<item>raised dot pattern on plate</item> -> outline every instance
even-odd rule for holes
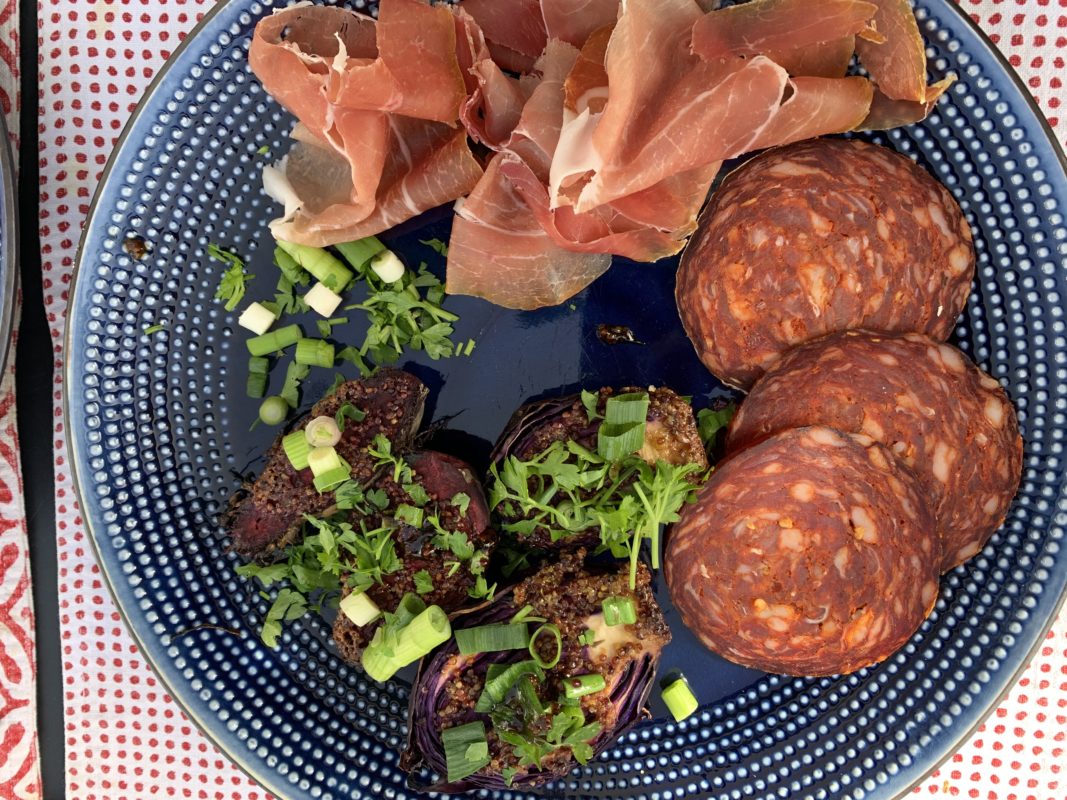
[[[268,606],[251,582],[238,578],[217,518],[248,459],[243,418],[234,420],[223,377],[244,367],[245,356],[231,316],[215,300],[206,248],[214,240],[238,242],[249,257],[268,240],[263,224],[272,212],[258,185],[263,149],[283,153],[291,120],[267,97],[246,66],[251,27],[275,4],[234,0],[219,7],[164,74],[110,170],[80,255],[70,330],[69,402],[81,496],[106,573],[144,649],[178,699],[238,763],[282,796],[322,798],[415,798],[396,762],[405,733],[407,684],[375,685],[341,662],[320,619],[287,629],[276,652],[265,649],[254,635]],[[956,72],[960,78],[926,123],[870,137],[918,160],[952,190],[974,230],[978,264],[975,287],[957,331],[958,343],[1005,385],[1017,405],[1025,441],[1024,481],[1005,525],[978,557],[945,577],[935,612],[901,651],[877,667],[836,679],[808,680],[769,676],[678,724],[661,720],[642,724],[595,761],[550,787],[552,796],[668,798],[889,798],[904,790],[944,757],[995,699],[1038,639],[1067,580],[1064,558],[1063,438],[1067,429],[1067,334],[1064,327],[1067,180],[1035,115],[987,49],[947,1],[922,3],[918,13],[935,75]],[[134,261],[122,245],[133,234],[151,243],[153,257]],[[158,323],[164,331],[145,337],[142,329]]]

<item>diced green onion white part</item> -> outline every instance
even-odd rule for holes
[[[699,704],[683,674],[678,676],[661,688],[661,695],[668,709],[676,721],[680,722],[692,715],[698,709]]]
[[[340,457],[333,446],[320,446],[311,448],[308,458],[308,466],[311,468],[313,476],[318,477],[330,470],[335,469],[342,466],[342,461]]]
[[[283,449],[293,468],[299,470],[306,469],[309,465],[309,455],[311,451],[311,447],[303,430],[297,430],[283,437],[282,442]]]
[[[266,334],[276,320],[275,315],[259,302],[253,302],[244,310],[238,319],[238,325],[258,335]]]
[[[307,425],[304,431],[308,444],[312,447],[333,447],[341,440],[341,431],[335,419],[329,416],[320,416],[312,419]]]
[[[356,626],[361,627],[371,623],[380,617],[382,612],[375,602],[364,592],[350,594],[340,601],[339,608]]]
[[[384,250],[372,258],[370,265],[373,272],[386,284],[390,284],[402,279],[406,269],[403,263],[396,254],[388,250]]]
[[[297,343],[303,336],[302,331],[299,325],[293,324],[247,340],[246,344],[251,356],[263,357],[284,349]]]
[[[317,282],[303,297],[308,306],[322,317],[328,318],[332,316],[342,302],[342,296],[329,288],[321,282]]]
[[[276,396],[272,396],[266,398],[262,403],[259,410],[259,419],[265,424],[272,426],[280,424],[284,421],[289,411],[289,406],[283,398]]]

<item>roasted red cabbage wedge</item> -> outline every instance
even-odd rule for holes
[[[690,404],[670,389],[653,387],[642,389],[630,387],[616,391],[612,388],[529,403],[519,408],[509,421],[491,453],[491,470],[486,482],[491,511],[496,514],[503,531],[513,534],[519,543],[529,547],[551,550],[595,546],[602,543],[602,525],[590,517],[588,527],[581,528],[578,514],[570,514],[566,524],[542,518],[543,524],[534,522],[540,515],[520,502],[513,502],[516,488],[511,475],[505,472],[506,462],[512,457],[524,462],[538,459],[557,443],[567,446],[573,444],[595,454],[609,398],[646,393],[648,400],[642,444],[633,455],[654,467],[658,461],[680,468],[692,465],[689,481],[694,482],[707,471],[708,461]],[[557,494],[547,501],[549,505],[566,499]],[[510,482],[509,492],[503,492],[498,484]]]
[[[334,504],[334,492],[320,493],[315,489],[310,469],[297,470],[293,467],[282,446],[283,437],[279,436],[266,456],[266,465],[259,476],[235,493],[222,520],[232,538],[233,548],[240,556],[262,558],[273,554],[291,541],[302,525],[305,514],[325,515]],[[427,389],[416,377],[400,370],[382,369],[366,379],[346,382],[311,407],[307,419],[323,416],[333,417],[346,405],[353,405],[366,415],[359,421],[349,421],[335,449],[351,467],[351,477],[367,486],[379,469],[366,449],[378,435],[384,435],[398,452],[408,449],[421,423]]]
[[[496,534],[490,527],[488,510],[481,486],[468,464],[449,455],[431,451],[415,451],[402,458],[412,468],[412,478],[426,495],[417,518],[397,519],[392,541],[400,565],[395,571],[384,574],[364,591],[379,608],[392,612],[407,592],[417,593],[427,605],[437,605],[446,611],[452,611],[465,605],[481,594],[477,589],[479,581],[485,586],[484,570],[496,545]],[[344,613],[339,613],[333,625],[332,636],[343,658],[358,665],[363,650],[379,626],[379,621],[358,627]],[[374,486],[385,492],[392,507],[413,503],[413,497],[387,474]],[[395,512],[387,509],[372,522],[372,526]],[[342,589],[343,598],[355,590],[349,582]]]
[[[670,641],[670,632],[652,593],[650,571],[641,564],[635,589],[629,589],[627,566],[586,566],[584,551],[575,551],[500,595],[494,603],[453,620],[454,638],[422,662],[412,690],[409,717],[409,739],[400,764],[411,772],[410,784],[424,790],[446,792],[534,788],[565,776],[578,762],[592,759],[644,716],[662,648]],[[514,620],[517,614],[529,621],[529,631],[554,626],[559,632],[558,663],[538,670],[528,666],[533,652],[523,649],[461,655],[454,632]],[[480,768],[449,781],[450,765],[441,731],[480,721],[484,728],[485,753]],[[602,606],[609,597],[628,598],[636,612],[636,623],[607,627]],[[567,680],[595,674],[604,678],[604,689],[573,699],[567,699]],[[505,672],[503,668],[526,663],[528,668],[514,667],[522,675],[496,700],[484,687]],[[553,661],[554,636],[536,636],[536,653],[544,665]],[[575,720],[572,745],[554,746],[548,739],[566,740],[566,726],[556,719],[565,713]],[[540,705],[540,712],[523,717],[531,702]],[[435,773],[436,781],[423,786],[426,770]],[[539,756],[540,768],[530,762],[530,754]]]

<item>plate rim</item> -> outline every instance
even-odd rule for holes
[[[146,644],[121,600],[119,590],[105,559],[84,499],[90,495],[84,490],[79,468],[78,438],[67,435],[69,465],[75,497],[82,510],[83,522],[94,558],[122,621],[152,671],[185,716],[226,758],[252,780],[281,800],[292,797],[289,784],[275,771],[261,770],[262,762],[249,759],[212,731],[212,726],[184,701],[179,685],[172,684]],[[218,0],[189,31],[153,76],[127,120],[109,155],[90,202],[75,254],[69,291],[71,304],[76,298],[85,250],[97,222],[98,207],[132,131],[174,65],[211,22],[231,6],[231,0]],[[982,710],[934,755],[929,767],[892,795],[893,800],[900,800],[911,793],[951,758],[987,720],[1013,690],[1039,650],[1060,613],[1067,605],[1067,589],[1065,585],[1029,648]],[[1028,110],[1036,120],[1063,172],[1067,176],[1067,154],[1043,111],[1019,74],[989,36],[962,7],[952,0],[927,0],[941,6],[963,22],[1013,85]],[[71,390],[74,368],[69,355],[74,340],[69,305],[63,340],[62,414],[71,431]],[[3,180],[4,212],[16,213],[10,180]],[[5,134],[0,160],[0,167],[10,175],[10,151]],[[0,343],[6,338],[3,328],[11,322],[0,313]],[[2,257],[6,256],[12,237],[5,237]],[[7,348],[0,355],[0,374],[4,365]],[[0,132],[7,133],[0,114]],[[5,283],[13,283],[14,277],[5,277]]]
[[[0,111],[0,197],[0,233],[2,240],[0,247],[0,377],[5,373],[14,345],[12,338],[19,280],[19,217],[16,199],[16,180],[15,167],[5,115]]]

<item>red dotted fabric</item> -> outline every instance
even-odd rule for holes
[[[67,797],[71,800],[141,800],[145,798],[199,798],[249,800],[268,797],[198,732],[159,684],[122,625],[90,550],[72,487],[60,401],[64,320],[75,247],[97,179],[118,135],[153,74],[209,5],[203,0],[41,0],[40,7],[40,224],[45,302],[54,342],[56,376],[54,444],[67,764]],[[1067,785],[1061,776],[1067,727],[1067,620],[1061,618],[1022,679],[986,723],[953,759],[914,791],[993,800],[1065,800]],[[1067,0],[960,0],[964,7],[1000,45],[1031,89],[1062,141],[1067,137],[1067,123],[1061,121],[1067,48]]]

